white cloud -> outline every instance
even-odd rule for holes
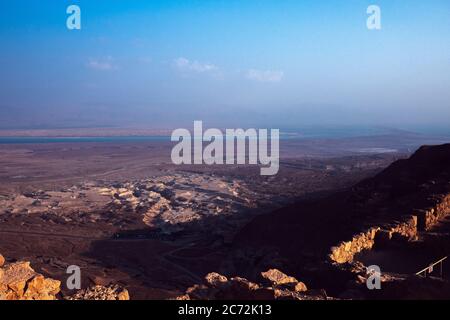
[[[181,57],[174,60],[174,66],[181,71],[186,72],[205,73],[209,73],[214,72],[218,70],[218,67],[213,64],[209,63],[203,63],[196,61],[191,61],[188,59]]]
[[[261,70],[251,69],[247,71],[246,78],[252,80],[260,82],[273,82],[271,83],[279,82],[283,79],[284,75],[284,71],[268,70]]]
[[[101,59],[89,59],[87,66],[92,69],[96,70],[105,71],[109,71],[118,69],[119,68],[115,65],[114,60],[112,57],[108,56],[108,57]]]

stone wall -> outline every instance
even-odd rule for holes
[[[450,195],[446,195],[445,197],[442,197],[434,207],[426,208],[427,209],[416,210],[416,214],[418,217],[418,227],[420,231],[424,231],[428,230],[434,226],[438,222],[445,217],[450,214]]]
[[[329,257],[332,262],[341,264],[342,263],[351,262],[355,254],[362,251],[362,250],[371,249],[375,243],[375,238],[380,229],[381,228],[370,228],[367,232],[363,232],[354,236],[350,241],[340,243],[336,246],[331,248],[331,253]]]
[[[375,238],[375,243],[379,246],[386,244],[393,239],[397,239],[416,240],[418,233],[418,217],[414,215],[410,216],[406,216],[400,221],[387,225],[380,229]]]
[[[373,227],[366,231],[355,235],[351,240],[342,242],[331,248],[331,252],[328,257],[332,263],[343,264],[343,263],[352,262],[355,255],[364,250],[371,250],[375,244],[382,245],[396,238],[401,238],[409,240],[415,240],[419,231],[428,230],[442,219],[450,214],[450,194],[436,199],[436,205],[430,208],[414,210],[414,214],[403,218],[399,221],[380,227]]]

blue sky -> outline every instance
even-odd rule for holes
[[[377,125],[398,127],[433,126],[450,127],[450,2],[446,0],[357,0],[335,1],[291,0],[161,1],[90,0],[83,1],[57,0],[3,0],[0,4],[0,128],[111,126],[168,127],[186,125],[197,119],[211,125],[293,127],[305,125]],[[73,3],[79,5],[82,12],[82,29],[71,31],[66,28],[66,8]],[[379,5],[382,13],[382,30],[376,31],[366,29],[366,9],[371,4]]]

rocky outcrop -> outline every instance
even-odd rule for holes
[[[65,298],[68,300],[130,300],[129,292],[124,288],[123,288],[118,285],[114,285],[106,286],[97,285],[87,289],[78,291],[75,295]]]
[[[57,300],[61,290],[61,282],[53,279],[44,277],[43,275],[38,273],[30,266],[30,262],[23,262],[5,263],[4,257],[0,254],[0,300]],[[131,300],[128,291],[118,285],[113,285],[105,286],[97,285],[84,290],[79,290],[75,295],[64,298],[68,300]]]
[[[46,278],[42,275],[35,272],[31,267],[29,262],[17,262],[15,263],[5,264],[0,270],[0,300],[55,300],[57,295],[60,291],[60,281]]]
[[[205,283],[191,287],[186,291],[186,294],[177,298],[179,300],[320,300],[329,299],[324,291],[319,292],[313,291],[309,292],[305,284],[292,277],[288,276],[277,269],[271,269],[260,274],[267,285],[254,283],[244,278],[238,277],[228,278],[217,273],[209,273],[205,278]]]

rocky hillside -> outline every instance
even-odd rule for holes
[[[295,276],[305,279],[315,287],[328,287],[330,283],[337,282],[329,268],[330,262],[351,262],[354,253],[364,249],[369,249],[380,239],[390,239],[397,234],[407,240],[414,240],[418,231],[432,227],[438,220],[450,213],[450,144],[436,146],[426,146],[419,149],[408,159],[397,161],[373,178],[366,179],[348,190],[317,200],[297,203],[268,214],[257,217],[239,232],[234,241],[235,258],[233,271],[253,279],[266,268],[276,266]],[[330,261],[330,254],[334,249],[337,257],[334,261]]]

